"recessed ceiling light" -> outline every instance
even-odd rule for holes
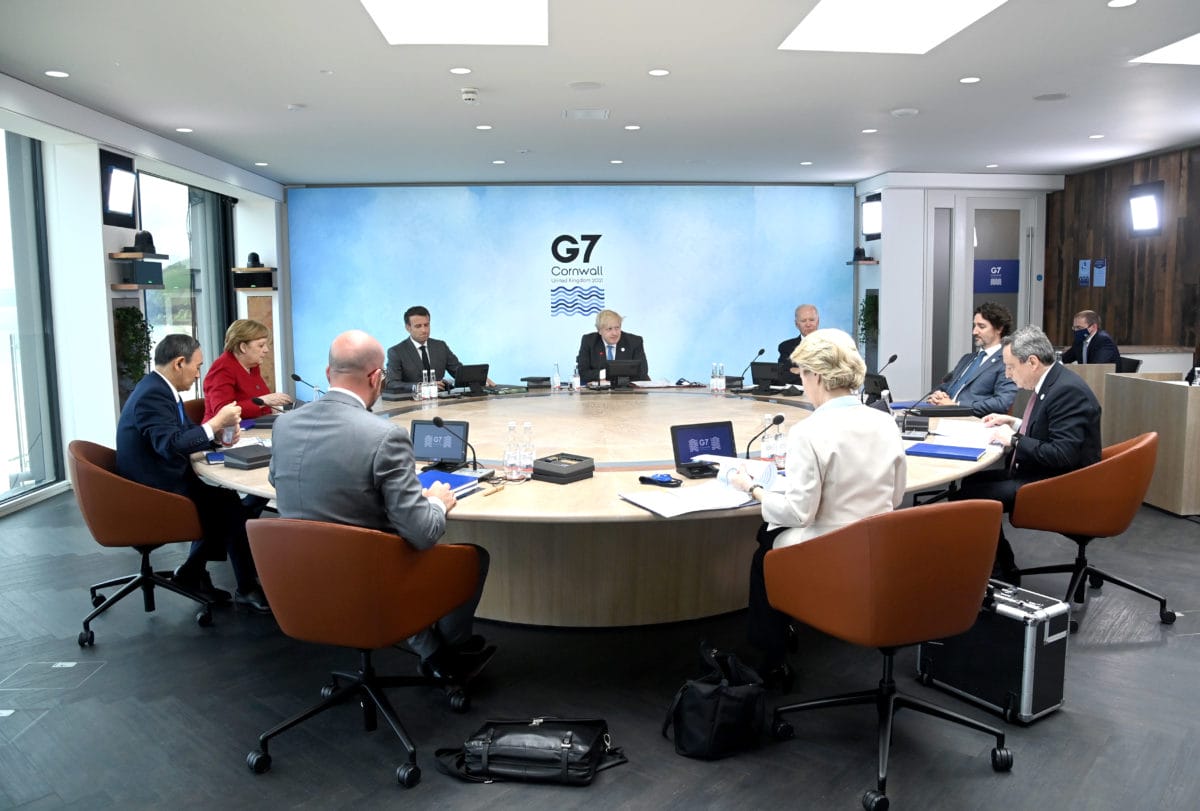
[[[802,166],[809,166],[813,165],[813,161],[801,161],[800,164]]]
[[[448,70],[450,73],[456,75],[468,75],[473,71],[469,68],[465,67],[455,67]]]
[[[782,50],[849,52],[854,53],[925,54],[1002,5],[1007,0],[911,0],[901,3],[890,0],[821,0],[778,47]]]
[[[963,84],[973,84],[981,82],[981,78],[976,76],[964,76],[957,81]]]
[[[627,131],[637,131],[641,129],[641,126],[637,124],[628,124],[623,127]]]
[[[255,166],[260,167],[265,167],[269,166],[269,163],[264,161],[259,161],[254,163]]]
[[[493,165],[505,165],[507,161],[500,159],[499,159],[491,161]]]
[[[475,129],[481,131],[487,131],[493,129],[492,125],[480,124],[481,125],[476,125]]]
[[[878,132],[878,130],[874,128],[866,128],[861,130],[861,134],[874,134]]]
[[[336,72],[332,69],[320,69],[320,74],[324,76],[333,76]]]
[[[992,163],[986,165],[985,168],[992,169],[998,168],[999,164]]]
[[[568,88],[578,91],[591,91],[603,88],[603,83],[592,81],[577,81],[568,83]]]
[[[670,75],[670,71],[666,69],[657,68],[659,69],[652,69],[648,71],[648,75],[656,77],[662,77]]]
[[[1134,5],[1139,0],[1108,0],[1107,6],[1111,8],[1122,8]]]
[[[1099,140],[1105,137],[1103,134],[1090,134],[1088,137],[1093,140]]]
[[[489,0],[459,0],[453,3],[419,2],[397,2],[393,0],[359,0],[388,43],[394,45],[519,45],[548,46],[548,0],[510,0],[500,3]]]
[[[891,116],[895,118],[901,118],[914,117],[919,114],[919,109],[910,107],[904,108],[897,108],[890,111]]]
[[[1200,66],[1200,32],[1182,40],[1130,60],[1134,63],[1148,63]]]
[[[624,163],[624,161],[619,159],[614,159],[609,161],[610,164],[615,165],[620,165]]]
[[[1064,100],[1069,98],[1068,94],[1063,92],[1051,92],[1038,95],[1033,97],[1033,100],[1040,102],[1055,102]]]
[[[176,132],[185,134],[194,132],[193,128],[185,127],[179,127],[175,128]]]
[[[68,72],[60,70],[45,70],[45,75],[52,78],[67,78],[71,75]]]
[[[303,103],[289,103],[286,107],[287,110],[293,112],[302,111],[307,109],[307,104]]]

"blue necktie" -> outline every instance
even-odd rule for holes
[[[186,417],[182,401],[178,399],[176,400],[178,412],[181,424],[186,427],[189,423]]]
[[[960,377],[955,389],[951,394],[952,399],[957,399],[958,396],[966,386],[974,372],[978,369],[982,362],[985,353],[984,350],[980,350],[964,372]]]
[[[615,360],[615,347],[612,345],[606,345],[607,351],[607,360]]]

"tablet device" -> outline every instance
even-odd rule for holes
[[[466,463],[467,451],[465,443],[468,439],[469,423],[465,421],[444,420],[444,428],[436,426],[431,420],[414,419],[411,423],[410,432],[415,460],[425,466],[435,466],[447,470],[456,469]]]
[[[704,478],[716,476],[717,467],[711,464],[693,461],[696,456],[706,454],[725,456],[737,456],[733,430],[731,421],[702,423],[670,426],[672,445],[676,470],[689,478]]]

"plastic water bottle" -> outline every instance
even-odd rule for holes
[[[1194,386],[1200,386],[1200,366],[1193,368],[1193,377],[1191,385]]]
[[[551,386],[552,392],[559,392],[562,388],[562,383],[560,373],[559,366],[556,362],[551,378]]]
[[[761,438],[760,453],[760,460],[764,462],[772,462],[774,457],[774,439],[771,433],[772,419],[772,415],[764,415],[763,419],[764,431]]]
[[[517,425],[515,421],[508,421],[508,432],[504,455],[505,479],[509,481],[516,481],[521,479],[520,462],[520,450],[517,432]]]
[[[773,439],[773,458],[777,470],[782,470],[786,469],[786,463],[788,448],[788,438],[780,426],[776,426]]]
[[[574,367],[571,385],[573,392],[578,392],[581,387],[581,380],[578,363]]]
[[[429,374],[427,370],[423,370],[422,373],[421,380],[414,393],[414,399],[419,400],[423,400],[426,398],[428,390],[428,376]]]
[[[533,427],[531,422],[525,421],[523,427],[523,436],[520,447],[520,465],[522,475],[526,478],[531,477],[533,472],[533,464],[535,456],[535,450],[533,436]]]
[[[709,390],[715,396],[718,392],[717,372],[718,364],[714,361],[711,368]]]
[[[1063,354],[1061,350],[1055,350],[1054,355],[1056,363],[1061,364],[1062,362],[1062,358]]]
[[[718,393],[724,395],[726,388],[725,372],[723,363],[716,364],[717,388]]]

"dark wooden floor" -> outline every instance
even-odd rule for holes
[[[75,638],[88,605],[87,584],[134,569],[135,555],[94,545],[69,494],[0,520],[0,808],[245,808],[385,806],[420,808],[857,808],[862,791],[873,786],[876,718],[868,707],[795,715],[796,739],[718,762],[685,760],[659,734],[659,723],[676,688],[698,669],[695,650],[702,637],[722,647],[743,649],[743,615],[663,627],[610,631],[562,631],[484,624],[481,630],[501,646],[464,716],[451,712],[441,694],[427,690],[392,691],[393,701],[419,748],[421,785],[406,791],[393,782],[401,751],[388,729],[364,734],[356,707],[339,707],[283,736],[272,746],[273,770],[256,777],[244,765],[260,731],[314,701],[329,669],[353,665],[353,655],[284,638],[271,618],[221,610],[212,629],[197,628],[189,603],[160,592],[158,612],[146,615],[133,597],[95,621],[96,647],[81,651]],[[1200,526],[1144,507],[1131,531],[1118,541],[1097,543],[1093,561],[1167,594],[1180,618],[1174,626],[1160,626],[1155,604],[1109,585],[1093,599],[1069,648],[1067,707],[1027,728],[1008,727],[1016,767],[1010,774],[994,774],[989,765],[990,738],[910,713],[901,713],[894,737],[889,792],[895,808],[1195,809],[1200,797],[1200,596]],[[435,772],[432,751],[459,743],[487,717],[603,716],[631,760],[583,789],[506,784],[466,785]],[[875,685],[880,656],[807,631],[794,661],[801,673],[796,692],[804,698]],[[1052,536],[1013,532],[1020,562],[1068,560],[1074,547]],[[988,714],[915,683],[911,650],[898,657],[901,687],[983,719]],[[380,669],[410,670],[412,658],[392,650],[379,657]],[[1025,585],[1058,595],[1066,586],[1062,578],[1045,576]],[[160,569],[180,561],[182,547],[158,551]],[[218,585],[230,586],[227,565],[213,566]]]

